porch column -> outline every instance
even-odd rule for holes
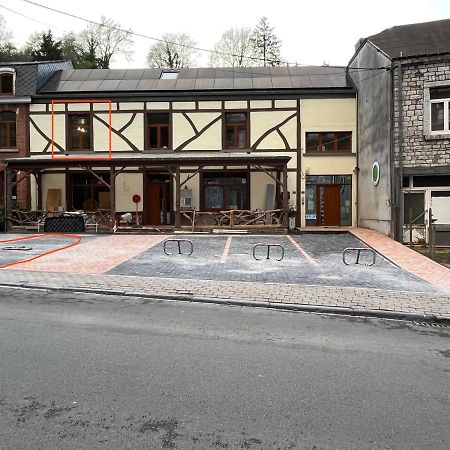
[[[12,184],[13,174],[13,170],[7,165],[5,168],[5,204],[6,202],[5,209],[5,231],[10,231],[11,225],[9,218],[11,217],[12,207],[12,191],[13,187]]]
[[[181,183],[180,168],[179,164],[176,168],[175,177],[175,228],[180,228],[181,226]]]
[[[110,184],[109,182],[110,188],[110,227],[112,232],[116,231],[115,230],[116,222],[116,206],[115,183],[115,179],[116,175],[115,170],[115,166],[111,166],[110,169]]]
[[[283,208],[285,211],[285,213],[283,217],[283,225],[288,228],[288,204],[289,200],[288,195],[287,172],[287,164],[286,162],[283,166],[283,177],[282,184],[283,182],[282,188],[283,192],[282,193]]]
[[[37,195],[36,207],[38,211],[42,210],[42,172],[40,171],[36,173],[35,174],[35,178],[37,189],[36,195]]]

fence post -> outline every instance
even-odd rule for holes
[[[428,236],[429,240],[428,244],[429,246],[429,250],[428,252],[431,259],[433,258],[433,252],[434,254],[433,247],[433,225],[432,214],[432,210],[430,207],[428,210]]]
[[[410,205],[409,210],[409,247],[412,248],[412,238],[413,234],[412,223],[412,208]]]

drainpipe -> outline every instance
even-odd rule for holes
[[[403,80],[403,76],[402,65],[400,61],[397,62],[398,74],[398,111],[399,115],[398,120],[398,128],[399,158],[399,175],[397,183],[398,192],[397,193],[397,202],[399,213],[397,228],[397,240],[402,243],[403,239],[403,231],[404,213],[403,184],[403,130],[403,86],[402,88]]]
[[[391,219],[390,228],[390,237],[395,239],[397,232],[397,217],[398,203],[396,195],[397,191],[395,177],[395,157],[394,122],[395,118],[394,114],[395,106],[394,90],[395,80],[395,63],[391,61],[390,78],[390,88],[391,92],[390,99],[390,123],[389,127],[390,137],[390,150],[389,155],[390,159],[389,163],[390,169],[390,203],[389,201]]]

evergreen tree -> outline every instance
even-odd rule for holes
[[[51,30],[47,30],[49,32],[40,34],[40,40],[38,43],[39,47],[31,53],[32,58],[36,61],[44,61],[59,60],[63,59],[63,54],[61,46],[61,41],[55,41],[52,34]]]
[[[278,66],[282,64],[280,53],[281,42],[273,32],[274,28],[269,26],[268,18],[262,17],[258,25],[256,26],[251,39],[254,50],[254,55],[259,58],[264,66]]]

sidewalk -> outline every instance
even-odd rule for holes
[[[401,268],[440,288],[445,292],[450,294],[450,270],[400,243],[395,241],[384,235],[376,231],[363,228],[352,228],[348,230],[355,236],[384,256],[389,260]]]
[[[136,297],[158,298],[176,300],[278,308],[356,315],[395,318],[407,318],[413,320],[444,320],[450,322],[450,295],[431,294],[373,289],[283,284],[176,279],[152,277],[55,273],[49,273],[14,270],[15,271],[0,271],[0,286],[12,286],[87,292]]]
[[[136,267],[146,262],[145,258],[151,258],[153,265],[147,276],[137,276],[137,271],[117,275],[106,274],[112,269],[158,246],[168,236],[158,235],[119,235],[98,237],[73,247],[24,263],[0,270],[0,286],[8,286],[90,292],[135,297],[218,303],[346,314],[397,318],[406,317],[413,320],[431,320],[438,319],[450,322],[450,270],[440,265],[375,231],[357,228],[346,230],[373,248],[401,268],[439,288],[442,292],[401,288],[398,276],[384,279],[382,270],[376,275],[380,281],[375,285],[359,283],[363,279],[358,277],[358,288],[351,284],[331,285],[316,285],[317,276],[328,272],[320,272],[321,268],[336,264],[337,256],[323,256],[323,240],[313,246],[310,240],[301,243],[314,253],[309,260],[303,254],[291,253],[294,263],[283,270],[291,272],[301,268],[303,274],[312,273],[302,283],[293,284],[294,277],[282,276],[265,280],[225,279],[212,270],[208,275],[204,265],[199,268],[201,276],[186,278],[186,267],[181,263],[181,270],[170,275],[157,270],[161,264],[174,265],[160,256],[161,250],[151,256],[147,253],[143,261],[137,259],[134,263]],[[225,270],[225,259],[236,268],[238,259],[232,260],[222,241],[213,248],[204,248],[202,253],[215,262],[222,251],[227,252],[227,259],[222,255],[220,261],[221,271]],[[242,252],[242,241],[234,252]],[[294,240],[289,236],[278,239]],[[198,243],[200,250],[205,243]],[[331,245],[329,255],[334,251]],[[391,282],[385,285],[385,279]]]

